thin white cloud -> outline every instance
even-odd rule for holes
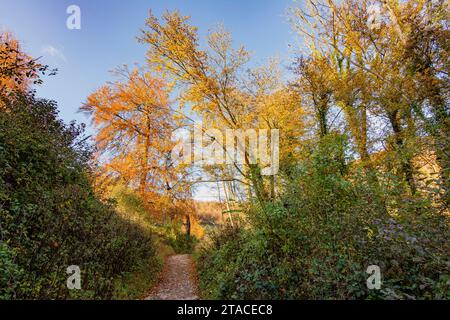
[[[51,45],[47,45],[42,47],[41,52],[42,54],[57,58],[65,62],[67,61],[66,58],[61,50]]]

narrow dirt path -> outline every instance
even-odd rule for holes
[[[189,254],[184,254],[182,255],[174,255],[167,258],[165,264],[159,283],[155,286],[149,296],[144,299],[146,300],[195,300],[199,299],[198,294],[198,289],[195,275],[196,273],[194,264]]]

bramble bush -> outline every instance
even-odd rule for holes
[[[151,234],[138,225],[119,217],[112,204],[99,201],[91,187],[89,163],[91,151],[83,140],[83,127],[72,123],[68,126],[58,119],[56,103],[27,96],[19,97],[8,102],[5,109],[0,111],[0,299],[107,299],[112,297],[114,290],[114,280],[143,261],[156,262]],[[81,290],[67,290],[66,285],[67,275],[66,270],[69,265],[78,265],[81,270]]]
[[[394,177],[378,172],[375,178],[371,168],[358,168],[343,164],[342,157],[347,151],[345,136],[331,136],[309,149],[309,153],[283,176],[284,187],[278,200],[261,206],[253,206],[248,213],[247,225],[240,228],[227,227],[212,234],[209,243],[200,250],[198,261],[201,289],[204,297],[219,299],[449,299],[448,218],[424,198],[408,196],[395,190],[401,189]],[[382,286],[380,290],[368,290],[366,283],[369,276],[366,272],[368,265],[378,265],[381,269]]]

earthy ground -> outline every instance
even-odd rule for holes
[[[165,264],[159,283],[155,286],[149,296],[144,299],[146,300],[195,300],[199,299],[198,294],[198,290],[195,275],[195,267],[190,255],[185,254],[183,255],[174,255],[167,258]]]

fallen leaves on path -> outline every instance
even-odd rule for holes
[[[195,300],[199,299],[198,294],[198,290],[195,278],[195,269],[194,264],[189,254],[184,254],[182,255],[174,255],[167,258],[165,264],[160,281],[154,288],[149,296],[144,299],[146,300]]]

